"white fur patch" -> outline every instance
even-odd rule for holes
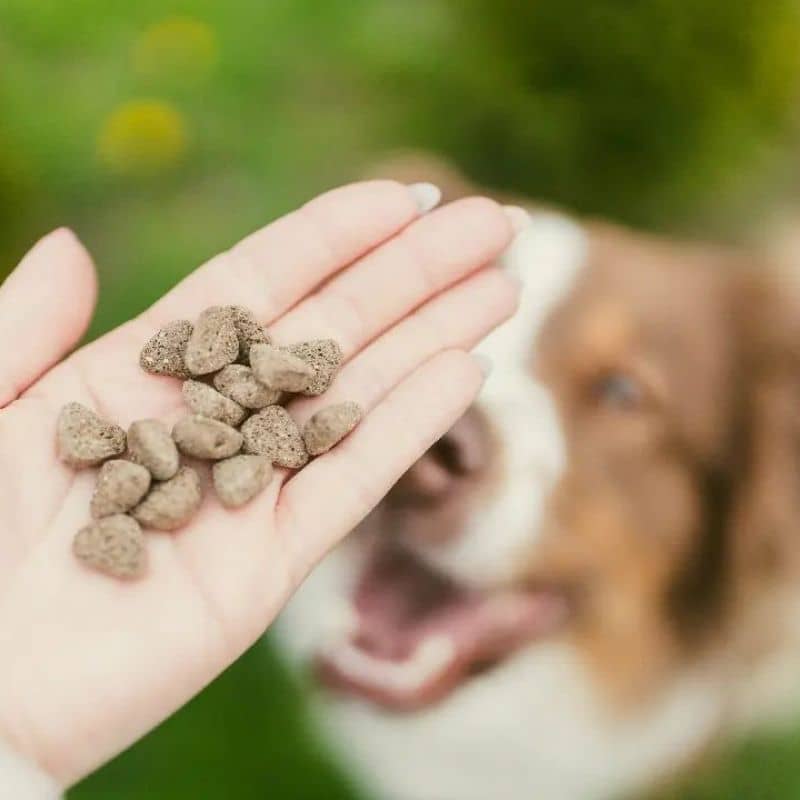
[[[565,468],[565,445],[560,423],[549,389],[534,379],[531,369],[537,336],[547,318],[568,293],[586,261],[587,239],[581,227],[560,214],[533,214],[531,226],[520,234],[504,257],[504,267],[522,278],[523,288],[519,310],[512,319],[496,330],[476,350],[490,357],[495,365],[478,401],[499,438],[505,478],[502,490],[473,515],[464,534],[439,545],[414,543],[416,554],[445,572],[474,585],[497,583],[510,577],[522,551],[530,548],[539,531],[545,500]]]
[[[316,719],[345,767],[379,800],[529,800],[604,800],[635,789],[684,762],[717,730],[722,703],[720,688],[700,673],[679,678],[662,696],[633,715],[615,716],[604,704],[575,652],[565,643],[552,642],[534,645],[482,676],[474,678],[441,703],[413,714],[397,714],[354,699],[327,698],[315,704]],[[329,632],[328,610],[349,595],[353,562],[346,549],[338,548],[323,561],[285,611],[275,630],[280,642],[299,663],[313,654]]]
[[[717,726],[721,702],[717,688],[699,675],[681,678],[663,696],[634,715],[615,717],[604,705],[574,651],[564,642],[538,643],[483,675],[475,677],[439,704],[413,714],[394,714],[360,701],[331,698],[319,704],[319,720],[344,761],[379,800],[601,800],[632,789],[681,762],[699,747]],[[521,553],[537,540],[545,498],[565,468],[565,443],[549,390],[531,376],[531,361],[537,335],[548,315],[569,290],[585,261],[587,245],[583,230],[562,216],[537,213],[531,229],[521,235],[505,259],[509,268],[522,274],[525,286],[519,313],[485,341],[479,350],[491,356],[496,366],[479,401],[502,440],[507,479],[500,492],[471,519],[464,537],[443,546],[419,546],[418,554],[463,580],[489,584],[507,576]],[[332,633],[347,627],[352,583],[359,569],[357,542],[351,539],[332,552],[315,570],[282,615],[275,633],[294,659],[302,661],[320,649]]]

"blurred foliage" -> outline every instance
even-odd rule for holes
[[[580,210],[662,229],[690,225],[699,218],[723,219],[741,203],[752,206],[752,193],[761,179],[785,168],[786,150],[794,147],[800,82],[800,9],[794,0],[592,0],[450,0],[443,4],[426,4],[420,20],[420,4],[389,4],[395,35],[388,47],[379,39],[377,25],[369,29],[371,66],[378,68],[388,91],[400,101],[383,123],[400,133],[399,142],[430,146],[454,156],[481,183],[519,191]]]
[[[798,179],[794,156],[800,27],[796,0],[302,0],[141,0],[123,5],[94,0],[0,0],[0,279],[35,238],[57,225],[72,225],[95,255],[101,277],[101,296],[92,336],[139,312],[202,260],[315,192],[358,175],[365,164],[396,148],[422,147],[449,155],[481,182],[580,209],[664,229],[735,231],[738,221]],[[74,800],[216,798],[348,798],[354,795],[320,754],[303,721],[300,694],[261,644],[152,735],[70,793]],[[747,743],[677,796],[705,800],[734,797],[764,800],[800,796],[799,737]]]
[[[479,133],[471,140],[464,138],[463,153],[486,176],[521,189],[540,184],[548,195],[589,211],[657,225],[672,217],[689,218],[717,199],[722,181],[752,166],[761,148],[774,144],[795,120],[800,74],[800,13],[795,0],[703,0],[696,2],[608,0],[519,3],[515,0],[467,0],[471,37],[486,42],[486,57],[499,65],[485,80],[495,83],[494,96],[506,98],[512,93],[515,101],[480,112],[466,127]],[[494,139],[503,155],[498,164],[484,157],[487,137]],[[475,76],[475,59],[469,74]]]
[[[214,68],[218,57],[218,45],[215,32],[207,23],[185,16],[175,16],[161,20],[148,27],[137,40],[134,46],[133,62],[137,73],[155,80],[184,82],[203,79]]]
[[[175,108],[164,102],[155,100],[143,100],[126,103],[114,110],[103,124],[98,141],[98,155],[111,171],[136,175],[146,175],[157,173],[179,161],[186,149],[187,139],[184,121],[180,113]]]
[[[719,756],[721,760],[711,759],[690,779],[680,780],[651,800],[794,800],[800,797],[800,771],[798,757],[800,753],[800,730],[784,731],[766,733],[759,737],[736,744]]]

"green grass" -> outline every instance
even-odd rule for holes
[[[536,0],[524,25],[505,1],[483,11],[475,0],[252,0],[142,0],[122,5],[95,0],[0,0],[0,279],[37,236],[58,225],[71,225],[92,250],[101,275],[101,294],[92,337],[137,313],[210,255],[324,188],[355,177],[364,165],[390,149],[406,146],[435,147],[455,155],[475,174],[494,184],[513,184],[530,195],[661,227],[695,227],[710,218],[732,227],[737,207],[751,212],[753,189],[790,180],[794,174],[779,157],[787,111],[777,102],[794,69],[784,55],[796,51],[783,0],[735,3],[742,20],[759,9],[759,30],[727,17],[723,0],[649,0],[628,16],[629,0],[594,4],[613,21],[614,51],[605,54],[591,18],[564,29],[561,0]],[[344,800],[355,795],[314,741],[304,720],[301,693],[287,678],[267,646],[260,643],[176,716],[70,793],[70,800],[320,798]],[[800,797],[799,733],[745,744],[713,770],[669,798],[767,800]],[[626,77],[630,70],[619,48],[653,26],[652,20],[683,20],[673,29],[676,53],[694,53],[685,40],[700,28],[723,87],[704,96],[703,65],[680,77],[681,61],[638,46],[630,52],[649,67],[629,76],[640,97],[632,105],[603,70]],[[733,36],[737,62],[760,76],[754,105],[725,77],[726,36]],[[639,107],[647,99],[662,109],[661,86],[668,89],[670,135]],[[693,107],[704,112],[678,126],[682,93],[690,86],[698,90]],[[638,133],[624,144],[624,114],[630,114]],[[581,16],[581,3],[572,3],[571,20]],[[480,14],[497,14],[486,27]]]
[[[70,793],[70,800],[179,800],[183,798],[210,800],[260,800],[266,797],[289,800],[355,800],[356,795],[317,746],[304,720],[298,687],[288,679],[263,642],[257,644],[219,678],[208,689],[149,736]]]

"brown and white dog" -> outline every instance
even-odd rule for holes
[[[319,702],[320,720],[343,759],[376,797],[389,800],[602,800],[651,786],[690,764],[717,741],[798,708],[800,683],[800,304],[796,285],[739,255],[712,247],[666,241],[605,224],[577,222],[557,213],[534,210],[532,226],[518,238],[505,260],[525,281],[519,312],[478,348],[494,360],[494,370],[474,408],[403,478],[366,524],[324,561],[285,611],[278,638],[295,660],[313,665],[327,688]]]

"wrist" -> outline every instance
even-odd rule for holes
[[[21,755],[10,747],[6,742],[0,741],[0,784],[3,788],[4,796],[12,797],[16,800],[56,800],[62,796],[61,789],[55,779],[31,761]]]

